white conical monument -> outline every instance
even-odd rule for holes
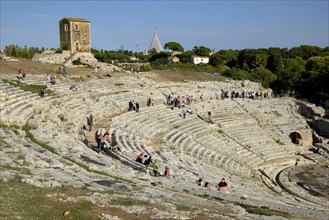
[[[157,32],[154,32],[154,34],[149,50],[154,49],[152,48],[156,49],[157,52],[159,52],[163,51],[163,49],[159,40]]]

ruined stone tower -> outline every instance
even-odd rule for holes
[[[80,18],[69,18],[65,17],[59,21],[60,39],[60,47],[63,49],[69,50],[72,52],[70,53],[79,52],[90,52],[91,50],[90,39],[90,23],[88,20]]]

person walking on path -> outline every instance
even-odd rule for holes
[[[91,113],[88,117],[87,115],[87,119],[88,131],[91,132],[93,124],[93,116]]]
[[[67,66],[63,66],[63,74],[67,75],[67,70],[68,72]]]
[[[45,95],[45,90],[42,86],[40,89],[40,96],[42,99]]]

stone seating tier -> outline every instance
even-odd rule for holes
[[[147,92],[137,92],[144,89],[136,81],[132,80],[134,85],[130,89],[127,82],[131,78],[123,78],[115,82],[123,82],[124,86],[113,86],[109,89],[104,85],[111,80],[100,81],[102,85],[100,90],[88,83],[76,83],[83,90],[66,97],[59,91],[67,88],[71,81],[59,79],[58,84],[48,86],[59,95],[51,99],[43,99],[42,111],[34,115],[28,122],[33,126],[37,125],[36,129],[31,131],[37,140],[55,147],[59,157],[58,160],[71,167],[68,172],[60,177],[69,178],[73,176],[72,182],[78,182],[76,177],[84,178],[84,182],[89,183],[90,179],[94,179],[99,177],[79,167],[75,161],[88,167],[92,170],[97,170],[129,178],[136,178],[141,175],[140,170],[131,168],[136,165],[134,161],[137,153],[144,152],[153,156],[161,162],[161,166],[168,164],[176,176],[173,183],[176,188],[183,184],[185,189],[192,189],[196,187],[192,180],[202,177],[213,182],[218,181],[220,177],[227,177],[234,195],[228,195],[228,198],[232,198],[236,195],[248,194],[252,197],[266,198],[279,206],[285,202],[298,205],[293,199],[286,197],[278,197],[257,188],[250,178],[250,173],[253,168],[258,168],[265,159],[267,163],[278,163],[279,170],[273,169],[269,173],[275,173],[286,166],[279,166],[280,156],[277,152],[287,155],[284,145],[272,144],[275,140],[264,127],[260,126],[263,119],[257,117],[257,111],[264,112],[261,108],[251,108],[247,104],[241,107],[233,100],[209,100],[216,95],[209,88],[221,88],[215,83],[196,83],[192,86],[186,86],[186,83],[179,84],[173,91],[179,93],[185,93],[197,89],[209,99],[193,104],[193,110],[201,115],[206,116],[208,109],[213,109],[213,116],[218,115],[224,120],[226,116],[232,118],[226,123],[233,123],[232,129],[219,127],[218,123],[210,124],[198,118],[196,114],[188,115],[185,120],[180,117],[181,110],[170,110],[166,105],[159,105],[165,101],[165,97],[157,88],[149,88]],[[77,135],[77,129],[86,121],[86,115],[92,112],[97,120],[101,117],[110,115],[112,111],[120,114],[112,118],[109,124],[111,128],[116,134],[119,145],[122,149],[121,157],[130,164],[122,165],[126,163],[103,154],[98,154],[77,141],[72,135]],[[287,117],[282,117],[285,121],[285,126],[279,128],[275,126],[269,127],[284,138],[299,119],[294,116],[291,109],[283,106],[271,109],[271,117],[266,118],[268,124],[280,122],[274,119],[287,113]],[[127,108],[128,102],[134,93],[140,96],[150,91],[154,92],[156,101],[160,101],[155,106],[148,108],[143,108],[141,113],[127,112],[119,110]],[[233,133],[234,129],[241,127],[244,120],[254,122],[249,124],[252,131],[247,135],[242,128],[237,135]],[[86,106],[95,104],[94,100],[97,95],[101,95],[98,104],[102,108],[91,108]],[[156,135],[164,142],[155,147],[151,144]],[[61,121],[57,116],[64,111],[68,121]],[[291,161],[296,157],[292,153],[299,151],[295,149],[290,151]],[[19,104],[20,107],[34,107],[27,104]],[[263,158],[259,155],[261,151],[267,156]],[[113,93],[123,90],[129,90],[124,93]],[[30,82],[36,84],[41,78]],[[146,78],[142,83],[149,83]],[[71,158],[70,162],[63,158]],[[259,130],[264,130],[261,136]],[[302,199],[301,205],[306,204]],[[157,85],[150,83],[150,87]],[[231,115],[223,111],[230,111]],[[47,116],[56,116],[51,119]],[[16,96],[12,95],[10,101]],[[46,154],[51,152],[43,150]],[[261,101],[257,101],[261,107]],[[241,143],[245,141],[248,145]],[[55,169],[49,172],[56,172]],[[266,99],[265,103],[270,103]]]

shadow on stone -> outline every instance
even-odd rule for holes
[[[112,187],[117,181],[113,180],[114,181],[104,180],[98,180],[100,181],[96,181],[92,182],[102,186]]]
[[[101,163],[92,159],[89,158],[89,157],[82,155],[80,156],[83,161],[91,163],[102,166],[106,166],[105,165],[104,163]]]

